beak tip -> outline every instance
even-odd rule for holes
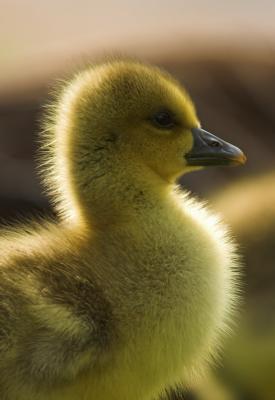
[[[240,152],[240,153],[238,157],[236,157],[235,161],[234,159],[235,163],[233,163],[237,166],[238,165],[244,165],[246,163],[247,159],[246,155],[241,151]]]

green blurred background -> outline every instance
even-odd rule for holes
[[[203,128],[210,131],[242,148],[249,158],[245,167],[231,169],[221,168],[205,170],[182,178],[181,183],[202,198],[211,199],[212,207],[224,215],[239,243],[243,256],[243,302],[234,337],[226,344],[222,360],[205,381],[194,385],[192,398],[215,400],[231,399],[248,400],[275,400],[275,134],[275,0],[244,0],[240,1],[194,0],[87,1],[0,0],[0,218],[5,221],[40,212],[53,213],[43,192],[35,168],[35,160],[43,106],[48,102],[48,94],[56,79],[66,77],[68,73],[90,61],[98,60],[109,55],[128,55],[163,66],[180,80],[190,92],[196,104]],[[181,393],[173,393],[172,398],[183,398]]]

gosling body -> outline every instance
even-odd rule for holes
[[[234,245],[217,219],[199,203],[177,189],[175,179],[184,172],[198,168],[188,164],[185,156],[195,146],[191,130],[198,127],[197,118],[189,97],[170,77],[156,69],[133,62],[118,61],[94,67],[77,76],[63,91],[48,123],[45,142],[44,175],[59,214],[59,223],[45,221],[3,231],[1,240],[0,297],[0,397],[4,400],[141,400],[154,399],[166,388],[184,381],[193,369],[197,370],[216,353],[220,338],[227,329],[236,298],[236,256]],[[185,135],[174,135],[171,128],[159,129],[147,119],[141,119],[141,112],[155,113],[157,108],[166,109],[168,103],[177,113],[183,107],[181,125]],[[141,104],[137,96],[145,96]]]

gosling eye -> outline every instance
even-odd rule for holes
[[[173,115],[168,111],[159,111],[153,116],[151,120],[153,124],[157,127],[161,129],[169,129],[173,128],[176,124]]]

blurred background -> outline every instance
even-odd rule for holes
[[[40,212],[53,213],[37,178],[35,159],[43,109],[49,98],[49,93],[57,78],[62,78],[88,61],[99,60],[107,55],[129,55],[164,67],[180,80],[190,92],[196,104],[203,128],[210,131],[242,148],[249,158],[245,167],[230,169],[224,168],[211,169],[188,175],[182,179],[182,184],[200,197],[210,199],[213,208],[222,213],[238,240],[243,256],[244,302],[234,338],[226,344],[222,360],[210,374],[208,380],[190,390],[189,398],[208,399],[275,400],[275,133],[275,0],[194,0],[190,1],[176,0],[103,1],[37,0],[0,0],[0,217],[4,222]],[[176,400],[188,395],[179,392],[170,395]]]

